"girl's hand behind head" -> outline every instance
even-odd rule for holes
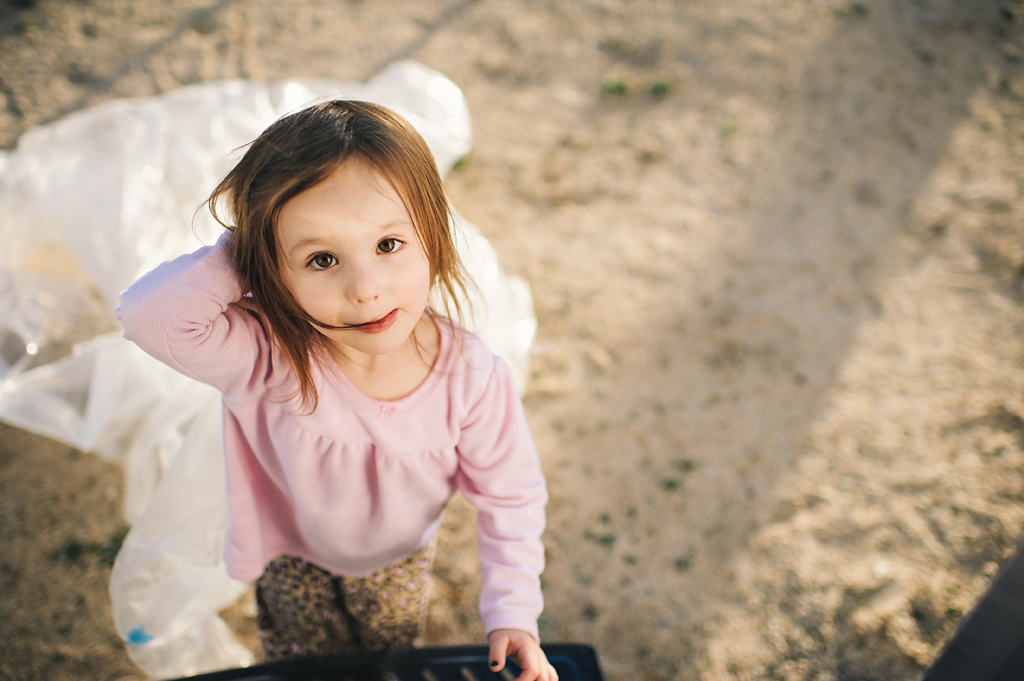
[[[523,671],[515,681],[557,681],[558,675],[547,659],[537,640],[527,632],[516,629],[496,629],[488,635],[490,650],[489,658],[491,671],[498,672],[504,669],[507,655],[513,657]]]

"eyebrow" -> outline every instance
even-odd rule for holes
[[[297,252],[309,246],[321,243],[321,239],[314,237],[304,239],[299,242],[289,251],[289,255],[293,255]]]

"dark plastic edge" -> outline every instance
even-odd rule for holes
[[[306,658],[254,665],[246,668],[230,669],[177,679],[172,681],[294,681],[316,678],[325,674],[347,674],[357,680],[375,681],[384,678],[387,671],[402,667],[423,667],[429,664],[481,664],[487,666],[489,648],[484,645],[432,647],[374,652],[362,652]],[[604,681],[596,651],[592,645],[577,643],[541,644],[551,663],[560,662],[571,667],[579,680]],[[560,681],[577,681],[573,679],[560,678]],[[501,678],[495,673],[492,678]]]

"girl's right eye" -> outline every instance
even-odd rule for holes
[[[323,270],[331,267],[337,263],[337,259],[332,255],[328,253],[318,253],[311,258],[308,264],[309,267],[316,270]]]

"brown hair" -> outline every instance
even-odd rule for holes
[[[230,258],[244,291],[250,291],[271,338],[292,365],[299,383],[302,406],[311,403],[314,411],[319,400],[312,376],[312,361],[327,359],[327,338],[315,327],[332,328],[314,319],[296,303],[281,275],[276,227],[281,209],[290,199],[324,181],[347,160],[359,159],[385,177],[403,200],[429,261],[431,289],[440,293],[446,318],[464,322],[458,294],[467,294],[467,280],[454,246],[451,211],[431,151],[409,123],[389,109],[368,102],[339,100],[319,104],[282,118],[267,128],[250,146],[241,160],[215,189],[206,203],[214,218],[232,232]],[[223,199],[235,224],[231,225],[222,220],[217,206]]]

